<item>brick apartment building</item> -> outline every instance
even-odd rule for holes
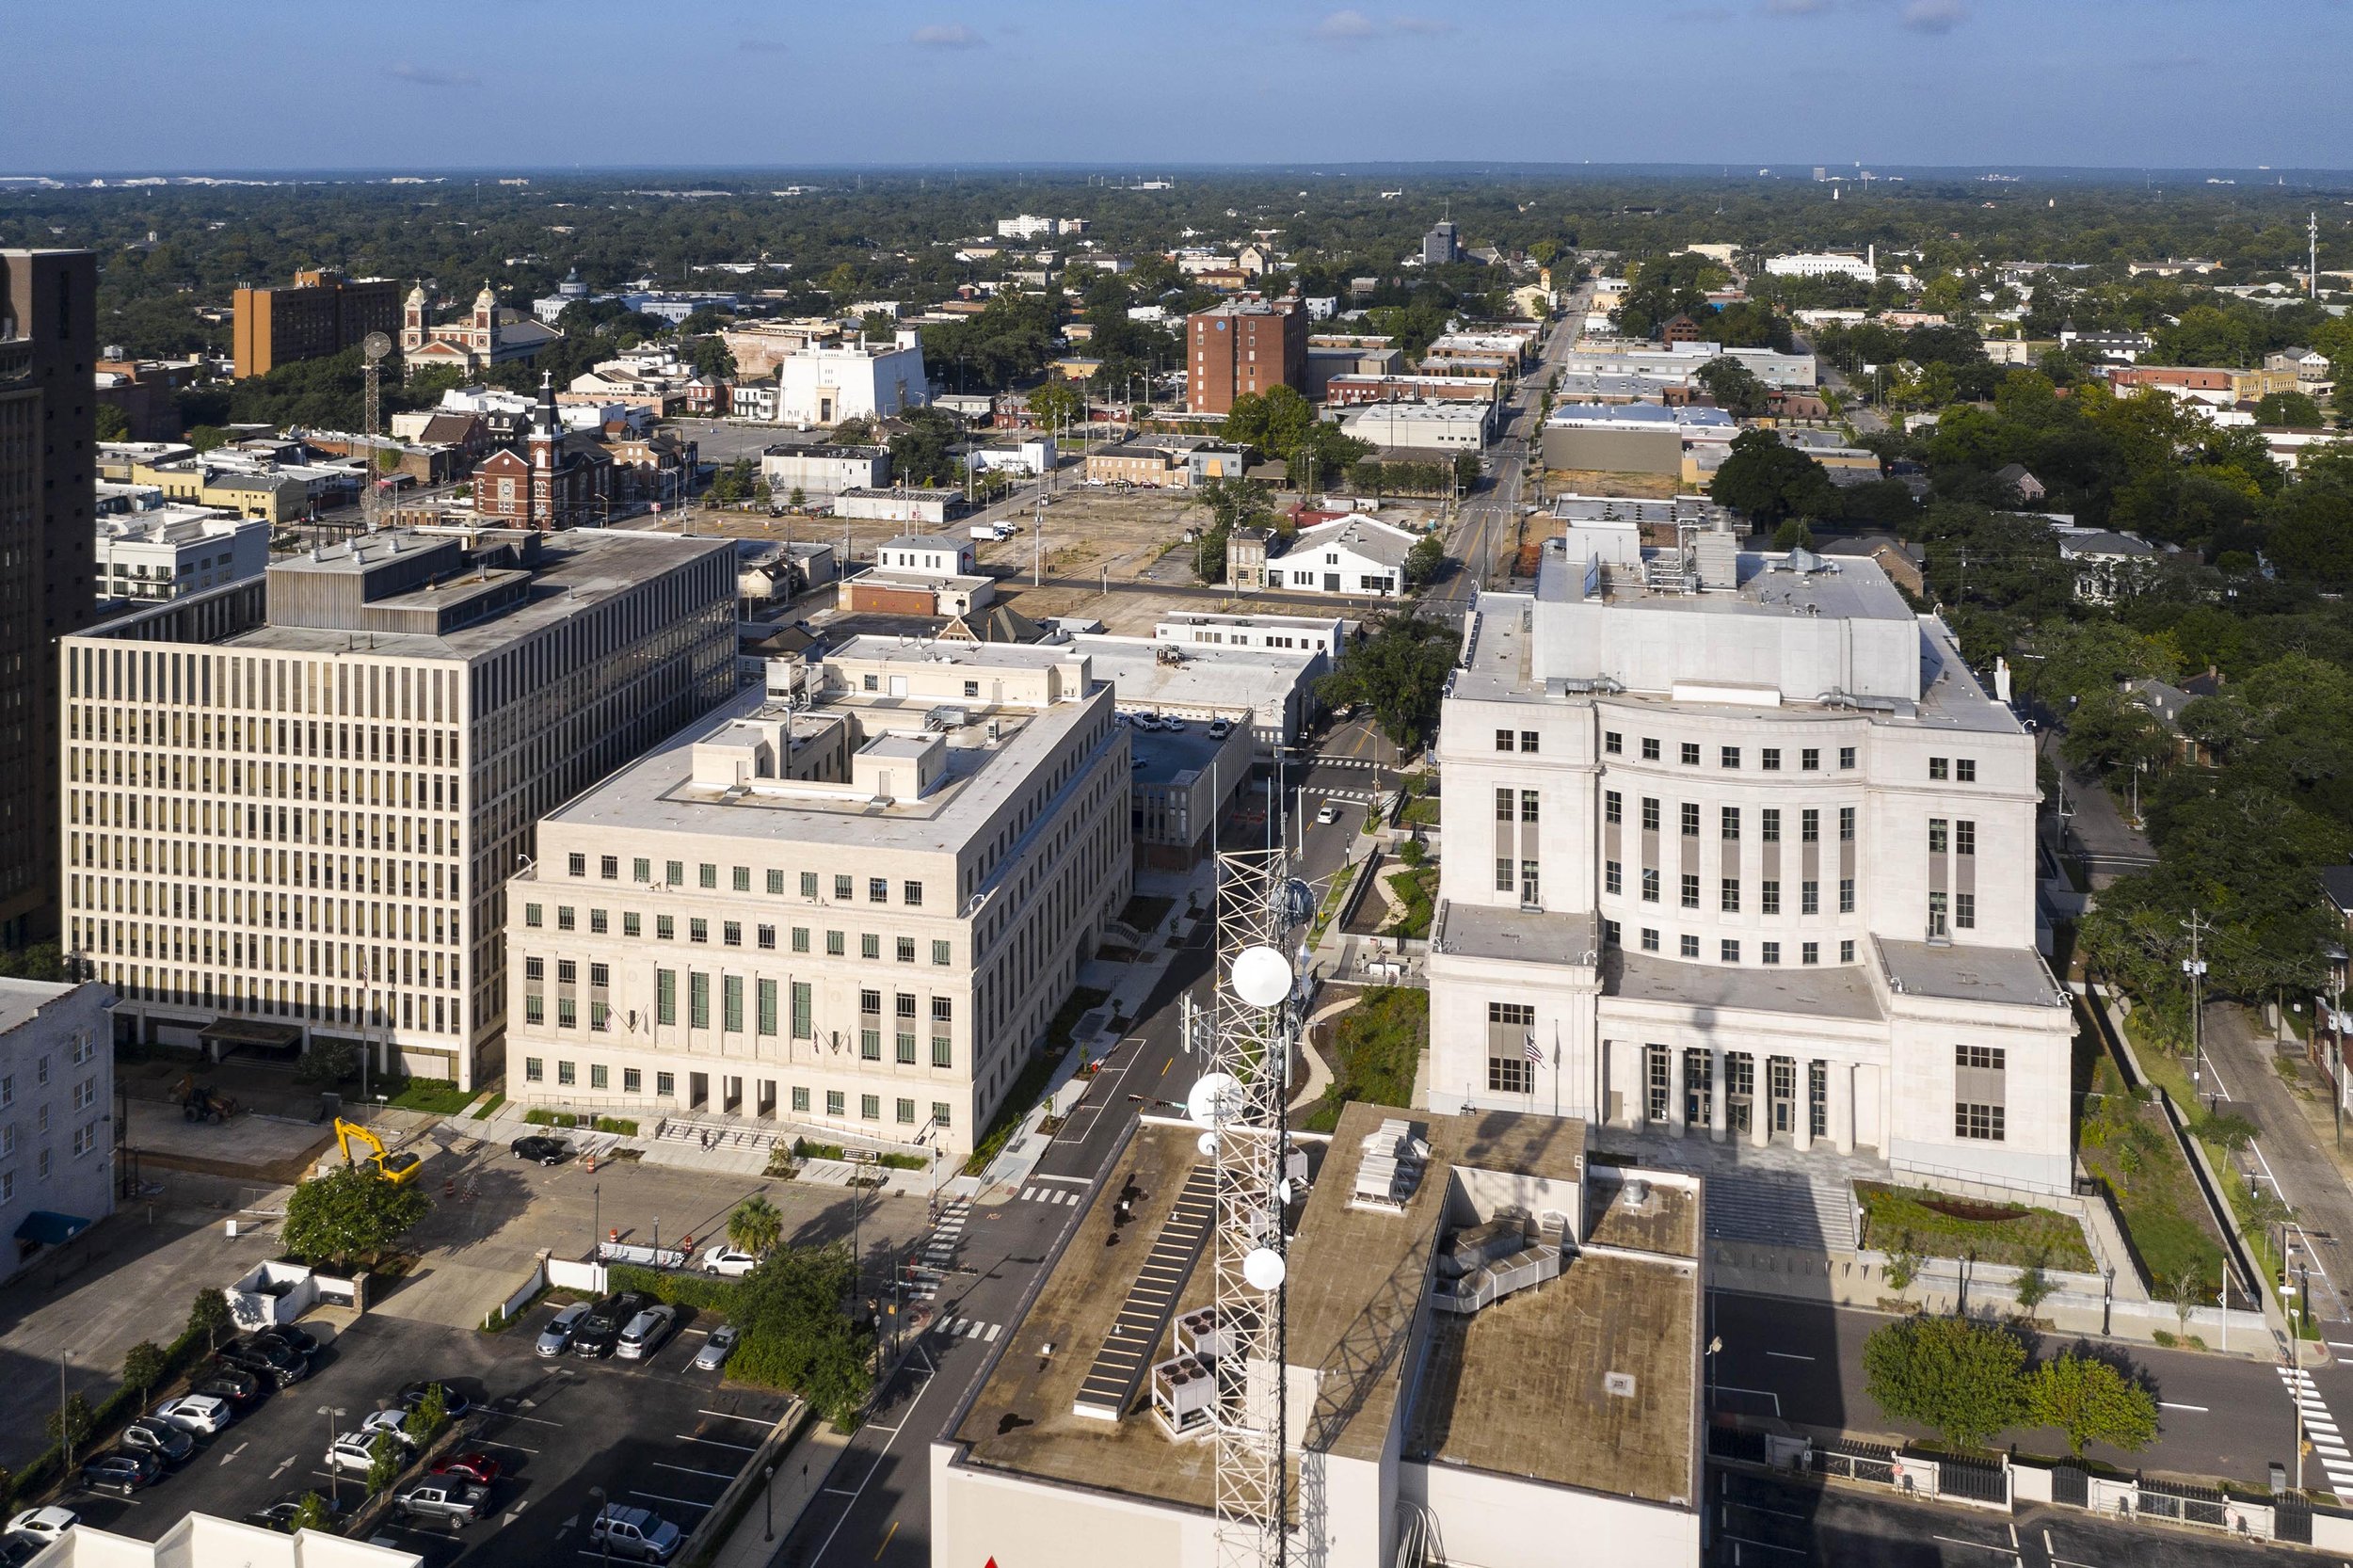
[[[1223,414],[1230,410],[1236,397],[1245,392],[1261,393],[1282,384],[1305,392],[1308,315],[1299,299],[1260,300],[1227,301],[1188,316],[1189,355],[1188,408],[1191,412]]]
[[[393,332],[399,328],[401,301],[397,280],[387,279],[349,280],[329,269],[298,270],[289,288],[236,288],[233,296],[233,360],[236,378],[263,376],[280,364],[334,354],[358,344],[371,331]]]

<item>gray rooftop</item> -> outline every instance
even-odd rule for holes
[[[1352,516],[1300,531],[1282,559],[1303,561],[1310,551],[1342,548],[1398,569],[1417,541],[1410,536],[1401,536],[1401,531],[1359,516]]]
[[[74,990],[78,983],[54,983],[0,977],[0,1036],[12,1032],[33,1019],[43,1006],[63,997]]]
[[[1228,743],[1226,739],[1212,739],[1204,726],[1193,726],[1183,731],[1135,734],[1131,739],[1131,750],[1137,762],[1144,764],[1132,770],[1135,783],[1146,785],[1188,784],[1207,769]]]
[[[1850,1021],[1876,1021],[1884,1016],[1865,971],[1855,966],[1802,966],[1793,962],[1774,967],[1708,964],[1619,949],[1609,953],[1604,968],[1604,993],[1632,1000],[1657,1001],[1706,1009],[1795,1014]],[[1783,948],[1792,960],[1797,956],[1797,943],[1787,941]]]
[[[2039,953],[2030,949],[1927,943],[1879,938],[1874,938],[1890,988],[1903,995],[1987,1003],[2063,1007],[2069,1003]]]
[[[1449,901],[1441,906],[1438,924],[1432,936],[1432,951],[1463,956],[1572,966],[1591,966],[1599,952],[1598,916],[1592,912],[1571,913],[1526,910]]]
[[[1320,651],[1160,643],[1147,639],[1080,633],[1071,635],[1065,647],[1091,658],[1095,678],[1114,684],[1116,705],[1123,711],[1176,711],[1188,717],[1199,714],[1239,716],[1246,711],[1272,717],[1290,693],[1304,684],[1324,656]],[[1184,655],[1182,662],[1162,662],[1162,650],[1173,647]]]

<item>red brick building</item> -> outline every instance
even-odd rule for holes
[[[543,375],[538,403],[521,451],[501,450],[478,465],[473,475],[474,511],[543,531],[600,524],[607,520],[614,493],[615,467],[613,456],[593,435],[563,433],[557,420],[551,377]]]
[[[1307,317],[1299,299],[1231,301],[1194,313],[1188,318],[1188,408],[1191,412],[1223,414],[1230,410],[1236,397],[1245,392],[1262,393],[1280,384],[1305,392]]]

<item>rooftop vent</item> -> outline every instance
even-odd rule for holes
[[[1837,566],[1808,548],[1801,546],[1790,551],[1783,560],[1775,564],[1773,569],[1784,570],[1801,576],[1838,571]]]
[[[1410,1124],[1400,1118],[1388,1118],[1372,1133],[1362,1139],[1363,1153],[1353,1188],[1352,1206],[1401,1211],[1418,1187],[1430,1151],[1427,1140],[1416,1137]]]
[[[1648,1182],[1640,1178],[1629,1179],[1624,1184],[1621,1200],[1623,1207],[1631,1211],[1641,1210],[1648,1201],[1651,1190]]]
[[[1636,1379],[1632,1374],[1617,1371],[1605,1372],[1603,1381],[1605,1392],[1609,1396],[1626,1399],[1635,1398],[1637,1389]]]

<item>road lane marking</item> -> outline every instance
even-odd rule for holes
[[[748,1416],[730,1412],[722,1412],[706,1409],[698,1409],[697,1413],[711,1416],[735,1419],[772,1428],[775,1423],[773,1419]]]
[[[2209,1408],[2204,1406],[2169,1401],[2159,1401],[2160,1408],[2209,1414]]]
[[[694,1475],[707,1479],[716,1479],[725,1481],[731,1481],[735,1479],[731,1472],[711,1472],[693,1467],[680,1465],[655,1461],[652,1467],[669,1469],[677,1472]]]
[[[873,1556],[873,1560],[878,1561],[899,1527],[899,1521],[894,1519],[886,1532]]]
[[[744,1452],[758,1452],[756,1446],[732,1443],[721,1440],[689,1434],[673,1434],[680,1440],[724,1447]]]
[[[1738,1545],[1746,1545],[1802,1557],[1807,1555],[1804,1548],[1794,1547],[1727,1534],[1722,1538]]]
[[[219,1458],[218,1464],[224,1466],[239,1456],[250,1443],[241,1442],[236,1448]]]
[[[1091,1178],[1071,1176],[1037,1175],[1032,1178],[1039,1182],[1051,1182],[1086,1187],[1093,1185]]]
[[[274,1481],[288,1468],[296,1463],[296,1456],[290,1455],[274,1469],[270,1473],[269,1479]]]
[[[1999,1544],[1986,1544],[1935,1533],[1930,1539],[1949,1544],[1961,1545],[2003,1555],[2011,1555],[2011,1549]]]
[[[1817,1358],[1811,1355],[1775,1351],[1767,1351],[1766,1355],[1770,1358],[1775,1358],[1804,1362],[1814,1362]]]

